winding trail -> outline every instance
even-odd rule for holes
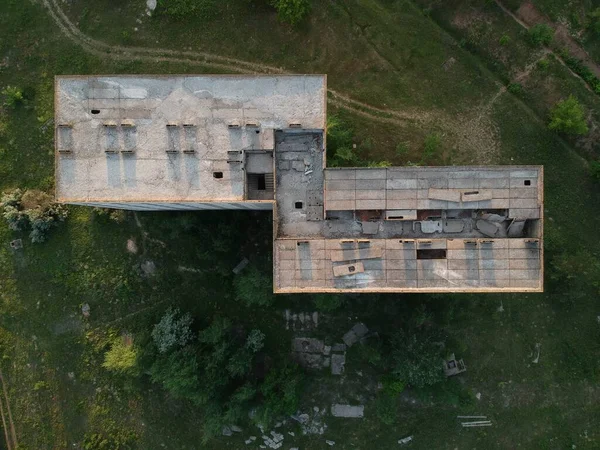
[[[55,0],[41,0],[42,5],[46,8],[57,26],[66,37],[90,54],[103,58],[107,58],[115,60],[136,60],[154,62],[169,62],[212,67],[225,71],[246,74],[287,74],[291,73],[279,67],[245,61],[204,52],[182,51],[154,48],[113,46],[94,39],[81,32],[70,20],[62,10]],[[349,110],[357,114],[379,122],[394,124],[404,126],[407,122],[420,123],[428,122],[431,117],[427,114],[412,114],[405,112],[375,107],[353,99],[332,89],[328,89],[329,101],[331,105]]]

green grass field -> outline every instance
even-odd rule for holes
[[[592,124],[599,122],[600,99],[554,59],[543,71],[536,66],[521,79],[522,93],[512,94],[502,88],[543,55],[527,43],[521,30],[491,2],[453,1],[446,2],[374,0],[314,1],[308,20],[295,28],[280,23],[269,8],[254,7],[240,0],[224,0],[216,18],[175,21],[165,16],[146,17],[144,1],[76,0],[56,4],[82,33],[107,45],[208,53],[300,73],[328,73],[329,88],[368,106],[339,104],[331,94],[329,109],[352,127],[358,155],[366,161],[419,162],[427,134],[438,133],[443,137],[434,164],[543,164],[545,173],[545,293],[523,295],[365,295],[348,297],[340,310],[323,315],[317,334],[334,340],[359,319],[384,336],[413,319],[425,306],[428,326],[445,335],[448,348],[466,361],[468,372],[430,390],[407,389],[396,401],[397,418],[388,426],[377,417],[374,389],[381,375],[355,347],[349,354],[343,383],[325,372],[308,374],[300,409],[304,411],[340,400],[366,404],[364,420],[325,419],[329,427],[323,436],[302,436],[296,425],[288,425],[284,448],[326,449],[325,438],[336,441],[335,449],[399,448],[398,439],[411,435],[415,438],[406,448],[423,449],[596,449],[600,447],[600,307],[600,241],[596,232],[600,187],[588,174],[588,161],[598,159],[598,141],[562,137],[546,129],[548,113],[554,102],[573,93],[585,106]],[[20,450],[81,448],[84,436],[95,433],[134,437],[131,449],[249,449],[242,440],[261,433],[249,424],[243,434],[202,444],[198,424],[204,412],[170,396],[144,374],[133,380],[115,376],[102,367],[107,334],[126,331],[143,337],[170,304],[178,306],[202,322],[220,314],[243,326],[260,328],[266,335],[266,350],[272,359],[287,359],[291,332],[284,329],[283,310],[314,311],[313,299],[308,296],[281,296],[269,308],[247,308],[234,301],[232,269],[244,255],[265,274],[271,271],[271,214],[243,212],[139,213],[118,224],[86,208],[71,207],[67,222],[52,230],[46,244],[29,244],[26,234],[11,232],[3,221],[0,225],[0,364],[7,386]],[[61,32],[43,1],[5,0],[0,5],[0,88],[11,85],[23,89],[25,103],[14,108],[0,107],[0,191],[15,187],[51,190],[53,185],[53,77],[58,74],[133,73],[205,73],[229,71],[203,62],[149,58],[117,58],[118,51],[97,52]],[[495,423],[488,429],[462,429],[455,417],[459,414],[485,414]],[[143,277],[139,265],[150,259],[158,267],[154,277]],[[18,236],[24,238],[25,249],[14,253],[7,244]],[[568,1],[537,2],[566,12]],[[136,255],[126,251],[127,239],[134,239],[140,248]],[[91,305],[90,319],[82,319],[81,304]],[[533,364],[535,344],[542,344],[539,363]],[[511,38],[506,46],[497,44],[504,34]],[[574,2],[589,11],[588,1]],[[408,149],[400,154],[397,149],[400,142]]]

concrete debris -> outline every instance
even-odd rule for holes
[[[335,352],[345,352],[346,350],[346,345],[344,344],[334,344],[332,347],[332,351]]]
[[[319,312],[304,312],[296,313],[292,314],[288,308],[284,313],[286,324],[286,330],[292,329],[293,330],[299,330],[301,331],[314,329],[318,327],[319,316]]]
[[[253,441],[249,439],[247,439],[246,441],[245,439],[245,444],[248,445],[252,443]]]
[[[333,404],[331,407],[331,414],[335,417],[356,418],[360,418],[364,417],[364,405],[354,406],[350,405],[338,404]]]
[[[249,264],[249,260],[247,258],[243,258],[233,270],[232,268],[232,272],[236,275],[237,275]]]
[[[413,436],[408,436],[408,437],[398,440],[398,444],[402,444],[400,445],[406,444],[412,441],[413,440]]]
[[[346,333],[343,337],[343,340],[347,347],[351,347],[368,333],[368,329],[363,323],[358,323],[353,326],[351,330]]]
[[[313,411],[314,413],[312,417],[307,414],[298,414],[290,416],[293,419],[299,422],[301,426],[303,435],[307,435],[323,435],[328,426],[323,422],[323,418],[327,410],[324,408],[320,412],[317,406]]]
[[[88,303],[84,303],[81,308],[83,316],[87,318],[88,317],[90,316],[90,306]]]
[[[146,3],[147,9],[151,11],[153,11],[156,9],[157,5],[157,0],[147,0]]]
[[[234,432],[239,432],[237,433],[244,431],[239,426],[233,425],[229,425],[230,429]]]
[[[535,345],[535,349],[537,353],[537,354],[533,361],[531,361],[535,364],[539,363],[540,354],[541,344],[542,343],[536,343]]]
[[[295,436],[295,433],[290,431],[291,432],[288,432],[289,435],[293,437]]]
[[[333,354],[331,357],[331,373],[334,375],[340,375],[344,372],[345,364],[345,355],[343,354]]]
[[[335,445],[335,441],[328,440],[324,441],[330,446],[331,446]]]
[[[17,239],[10,242],[10,247],[14,250],[18,250],[23,248],[23,246],[22,239]]]
[[[127,240],[126,248],[129,253],[133,254],[137,254],[138,250],[138,247],[135,241],[135,239],[131,238]]]
[[[282,422],[277,422],[274,427],[277,428],[281,427],[282,426]]]
[[[232,431],[228,426],[224,426],[222,429],[222,435],[225,436],[232,436],[233,432]]]
[[[156,266],[154,262],[150,260],[147,260],[141,264],[141,269],[144,275],[149,276],[150,276],[154,274],[156,270]]]
[[[323,355],[325,347],[323,341],[312,338],[294,338],[292,341],[292,354],[295,360],[302,366],[307,368],[320,369],[326,364],[325,359]]]

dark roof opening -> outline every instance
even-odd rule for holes
[[[92,109],[91,111],[91,115],[92,114],[96,115],[100,113],[100,110],[96,109]]]
[[[213,172],[213,177],[217,179],[219,179],[223,178],[223,172]]]
[[[299,201],[295,202],[295,208],[298,209],[302,209],[303,205],[303,203]]]

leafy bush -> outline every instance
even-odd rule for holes
[[[189,313],[181,314],[179,309],[169,308],[165,313],[158,324],[155,325],[152,332],[152,338],[160,353],[164,353],[176,347],[182,347],[189,343],[193,337],[191,326],[193,319]]]
[[[137,351],[131,340],[126,337],[119,336],[113,340],[110,350],[105,353],[105,358],[102,366],[108,370],[122,374],[128,374],[132,375],[137,373],[137,360],[138,356]]]
[[[507,90],[511,93],[517,95],[522,93],[523,91],[523,86],[519,83],[511,83],[507,86]]]
[[[396,377],[387,375],[382,380],[383,388],[383,392],[390,396],[395,398],[403,392],[406,386],[405,382],[396,378]]]
[[[600,79],[580,60],[575,57],[571,56],[565,48],[559,53],[567,66],[577,74],[582,77],[585,82],[589,85],[596,94],[600,95]]]
[[[293,26],[299,23],[307,16],[310,11],[310,4],[308,0],[271,0],[271,4],[277,10],[279,19],[284,22],[288,23]]]
[[[259,271],[257,267],[253,265],[244,271],[234,279],[234,287],[236,295],[236,299],[242,302],[247,306],[268,306],[272,304],[274,299],[272,291],[272,283],[271,278]]]
[[[441,149],[441,136],[437,133],[431,133],[426,136],[424,144],[424,149],[422,157],[422,163],[429,162],[439,156],[439,153]]]
[[[106,217],[112,221],[118,223],[122,223],[126,220],[127,216],[127,211],[120,209],[114,209],[94,207],[93,212],[99,217]]]
[[[511,40],[510,36],[506,34],[504,34],[499,40],[499,44],[503,46],[507,45]]]
[[[297,411],[302,387],[303,375],[298,366],[291,363],[285,363],[284,365],[271,369],[265,379],[260,389],[263,401],[261,406],[258,407],[254,420],[258,423],[267,426],[281,416],[291,414]]]
[[[550,61],[546,58],[542,58],[544,59],[540,59],[537,63],[537,67],[541,70],[544,71],[548,69],[550,64]]]
[[[193,400],[197,399],[197,393],[200,387],[199,374],[199,366],[195,350],[191,347],[186,347],[182,349],[179,349],[164,357],[157,358],[150,370],[150,375],[153,382],[159,383],[175,397]]]
[[[16,87],[10,86],[6,86],[2,91],[2,93],[5,97],[4,105],[8,107],[15,107],[23,102],[24,98],[22,90]]]
[[[209,19],[215,16],[217,12],[217,0],[158,0],[157,7],[157,12],[177,19],[185,19],[191,17],[195,17],[203,19]]]
[[[594,161],[590,162],[590,174],[596,181],[600,181],[600,161]]]
[[[336,310],[341,307],[344,303],[344,296],[335,294],[319,294],[312,297],[316,309],[323,312],[332,312]]]
[[[528,30],[529,39],[531,43],[537,46],[549,45],[552,41],[554,34],[554,29],[546,24],[537,24],[532,27]]]
[[[31,230],[29,237],[33,243],[42,242],[46,240],[47,233],[52,227],[65,220],[68,214],[67,208],[60,204],[54,203],[51,196],[43,192],[34,190],[30,190],[23,192],[17,188],[16,190],[3,193],[0,202],[0,207],[2,210],[2,215],[7,222],[10,229],[17,231],[24,231],[29,227]]]
[[[590,20],[589,25],[589,29],[593,31],[597,36],[600,36],[600,7],[594,9],[589,15]]]
[[[83,445],[83,450],[133,450],[136,446],[137,435],[134,432],[125,430],[112,430],[109,432],[106,430],[100,433],[88,433],[84,436]]]
[[[355,154],[353,140],[353,130],[349,124],[341,119],[341,117],[336,115],[329,115],[327,119],[327,150],[329,157],[331,166],[344,166],[356,164],[358,159]]]
[[[559,101],[552,110],[550,116],[550,122],[548,126],[549,129],[569,134],[580,135],[585,135],[588,131],[588,127],[585,118],[584,109],[576,98],[572,94],[565,100]]]
[[[246,340],[245,347],[255,353],[261,350],[264,346],[265,334],[261,332],[261,331],[257,329],[253,329],[249,334]]]
[[[400,330],[392,336],[392,351],[391,355],[392,371],[393,375],[399,380],[403,381],[412,386],[417,387],[422,387],[435,384],[443,380],[442,359],[440,353],[440,347],[433,343],[431,338],[428,334],[416,331],[412,332],[408,332],[404,330]]]

